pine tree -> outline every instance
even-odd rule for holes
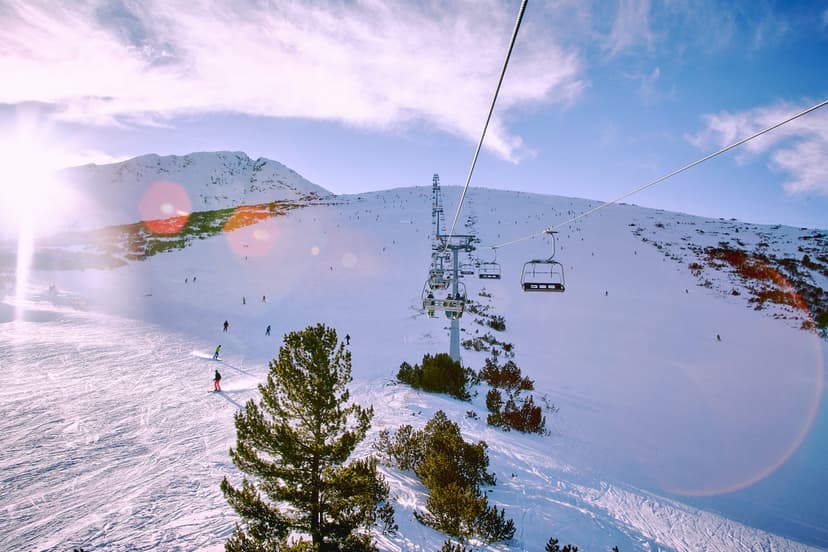
[[[224,496],[243,520],[225,546],[227,552],[284,550],[345,551],[375,550],[369,530],[379,520],[386,530],[394,530],[393,509],[388,502],[389,489],[372,458],[345,463],[358,443],[365,438],[374,410],[350,403],[347,386],[351,379],[351,355],[338,340],[334,329],[318,324],[286,335],[276,359],[270,362],[267,383],[258,387],[262,397],[258,403],[251,398],[244,410],[236,413],[237,445],[229,451],[234,464],[251,479],[244,478],[241,487],[233,487],[225,477],[221,485]]]

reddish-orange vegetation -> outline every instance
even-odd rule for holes
[[[171,235],[179,233],[183,228],[189,218],[188,214],[183,216],[178,216],[164,219],[144,221],[144,225],[148,231],[154,234],[165,235]]]
[[[228,232],[252,225],[275,216],[280,216],[286,214],[286,211],[294,206],[287,204],[275,203],[245,206],[241,206],[235,209],[233,213],[224,225],[223,231]]]
[[[268,219],[273,215],[268,211],[256,206],[241,206],[236,209],[224,225],[223,232],[230,232],[262,221]]]
[[[752,280],[764,283],[759,289],[748,287],[754,297],[749,301],[761,304],[768,302],[787,305],[810,314],[808,306],[788,279],[783,276],[779,271],[769,264],[769,259],[763,255],[755,254],[750,254],[744,251],[720,247],[704,249],[710,263],[716,260],[723,261],[732,266],[739,275],[747,281]]]

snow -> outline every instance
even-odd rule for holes
[[[87,165],[65,169],[59,176],[65,194],[68,198],[64,224],[66,230],[84,230],[122,223],[166,218],[184,212],[200,211],[280,200],[293,200],[305,197],[312,193],[321,196],[329,196],[330,192],[308,181],[289,168],[275,161],[262,158],[254,160],[241,152],[202,152],[181,156],[144,155],[124,162],[105,165]],[[146,202],[154,199],[158,205],[148,206]]]
[[[0,549],[64,550],[82,545],[87,550],[221,550],[237,519],[218,489],[222,477],[239,477],[226,452],[236,442],[232,415],[255,396],[283,334],[322,321],[351,336],[354,400],[375,406],[374,428],[356,454],[368,454],[375,431],[408,423],[420,426],[441,408],[460,425],[466,439],[486,440],[497,485],[486,490],[518,528],[513,541],[479,548],[497,550],[540,550],[551,535],[587,550],[718,550],[810,550],[828,546],[828,518],[820,504],[796,499],[828,486],[824,469],[791,476],[785,471],[814,439],[828,442],[823,401],[826,344],[794,324],[748,308],[744,301],[701,286],[690,270],[635,234],[631,221],[656,233],[655,221],[700,225],[723,233],[732,224],[623,205],[608,208],[561,231],[557,256],[566,268],[567,292],[562,294],[524,294],[518,283],[523,261],[548,255],[548,241],[541,237],[498,250],[503,280],[465,279],[471,297],[486,287],[495,313],[504,315],[508,329],[498,338],[515,344],[517,363],[535,382],[536,400],[543,396],[561,409],[547,415],[551,436],[506,433],[486,426],[483,386],[470,403],[420,392],[392,382],[400,363],[448,349],[447,320],[430,320],[417,309],[430,255],[430,188],[424,187],[328,198],[259,224],[193,242],[189,247],[115,268],[33,272],[26,299],[16,298],[13,272],[4,274],[5,299],[0,304],[0,355],[5,383],[0,389],[0,430],[6,439],[0,455]],[[531,234],[597,204],[586,200],[473,188],[461,220],[486,246]],[[399,534],[378,536],[381,550],[435,550],[446,537],[415,522],[412,511],[425,507],[425,490],[412,474],[385,469],[394,494]],[[278,199],[279,192],[249,193],[226,178],[216,194],[193,178],[182,183],[193,201],[223,207]],[[133,222],[130,211],[152,177],[157,156],[146,156],[126,166],[141,173],[122,200],[102,194],[113,208],[109,222]],[[771,247],[785,248],[799,230],[744,226],[739,235],[755,244],[765,234],[780,237]],[[186,168],[203,177],[230,156],[198,154]],[[756,511],[729,506],[726,497],[753,489]],[[462,320],[463,338],[485,332],[468,314]],[[464,364],[479,370],[486,354],[463,351]],[[460,189],[444,188],[446,212],[451,212]],[[209,393],[215,368],[221,370],[223,394]],[[784,472],[788,484],[755,491]],[[222,343],[222,363],[210,359],[217,343]],[[776,501],[792,505],[792,511],[773,512]],[[668,231],[660,241],[681,241]],[[305,185],[302,194],[323,189]]]

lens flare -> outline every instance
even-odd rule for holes
[[[258,206],[243,206],[236,209],[224,225],[224,234],[233,252],[240,257],[259,257],[267,255],[279,240],[280,234],[279,226],[273,218],[274,214],[265,208]]]
[[[358,261],[356,255],[351,252],[346,252],[342,257],[341,262],[343,267],[348,269],[352,269],[356,267]]]
[[[191,211],[191,204],[189,196],[185,188],[178,183],[163,181],[159,181],[152,184],[143,195],[138,206],[141,217],[147,230],[154,234],[165,235],[177,234],[183,229],[189,218]]]
[[[13,237],[17,242],[17,255],[15,273],[15,287],[17,311],[16,318],[20,318],[26,297],[37,238],[57,228],[64,213],[71,208],[71,198],[57,178],[56,174],[66,156],[54,146],[50,138],[50,126],[41,124],[37,117],[29,117],[19,112],[16,127],[0,132],[0,165],[3,169],[3,181],[0,185],[0,238]]]
[[[794,455],[809,434],[819,411],[824,389],[824,375],[821,344],[807,303],[788,279],[777,270],[765,263],[748,265],[741,263],[740,274],[749,269],[753,276],[752,280],[762,284],[752,286],[753,302],[772,302],[802,313],[805,317],[802,327],[810,330],[780,328],[770,320],[767,327],[776,335],[756,336],[753,343],[747,342],[744,346],[761,347],[768,352],[760,366],[733,366],[733,373],[692,377],[692,366],[687,371],[681,392],[695,401],[694,416],[703,420],[709,430],[702,435],[694,435],[698,442],[687,448],[699,448],[679,459],[669,468],[652,463],[650,467],[664,489],[674,494],[692,496],[712,496],[734,492],[758,483],[772,474]],[[678,466],[682,460],[689,469],[683,470]],[[805,347],[798,345],[804,341],[810,345]]]

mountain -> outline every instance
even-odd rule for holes
[[[447,319],[426,317],[421,297],[431,255],[431,190],[425,186],[337,197],[307,187],[308,199],[274,193],[247,198],[228,181],[222,202],[184,217],[174,232],[157,234],[128,212],[140,189],[127,198],[110,197],[114,226],[64,234],[42,245],[23,295],[11,261],[2,268],[6,294],[0,305],[0,356],[6,384],[0,387],[0,430],[4,437],[0,549],[221,550],[236,520],[217,487],[222,477],[239,478],[226,452],[236,442],[232,415],[256,394],[285,333],[321,321],[352,337],[354,401],[375,406],[373,429],[357,453],[366,456],[379,429],[423,424],[439,409],[460,425],[466,440],[486,440],[497,485],[486,489],[489,499],[514,519],[517,531],[512,542],[475,546],[481,550],[541,550],[550,536],[587,550],[815,550],[828,546],[824,452],[828,446],[828,419],[824,383],[827,347],[817,330],[828,280],[828,232],[817,230],[755,225],[621,205],[612,206],[559,231],[556,256],[566,272],[566,293],[524,293],[519,283],[525,261],[549,256],[551,243],[543,235],[496,249],[502,280],[464,279],[474,309],[461,318],[462,340],[471,343],[488,335],[513,349],[515,362],[534,383],[535,402],[544,406],[549,436],[506,432],[486,425],[485,384],[473,388],[470,402],[417,391],[394,380],[401,362],[418,363],[425,353],[448,351]],[[536,233],[597,205],[590,200],[471,188],[464,207],[461,231],[479,236],[475,259],[494,261],[493,246]],[[412,514],[425,508],[425,489],[412,474],[385,467],[401,531],[377,537],[381,550],[436,550],[446,537],[417,523]],[[220,342],[223,395],[207,394],[215,364],[208,357]],[[479,371],[489,351],[462,350],[463,365]],[[459,188],[443,188],[447,213],[456,205]],[[503,316],[506,329],[497,332],[480,313]],[[187,191],[194,198],[207,193],[209,179]],[[158,175],[144,172],[142,182],[151,183]]]
[[[67,215],[65,229],[82,230],[152,218],[165,218],[171,214],[154,210],[155,205],[142,207],[152,201],[153,184],[163,183],[158,193],[160,198],[173,203],[176,209],[185,212],[204,211],[277,200],[296,200],[314,196],[329,196],[330,192],[310,182],[294,171],[278,162],[262,158],[254,160],[241,152],[202,152],[179,156],[144,155],[122,162],[103,165],[93,164],[66,169],[58,176],[76,200],[72,213]]]

